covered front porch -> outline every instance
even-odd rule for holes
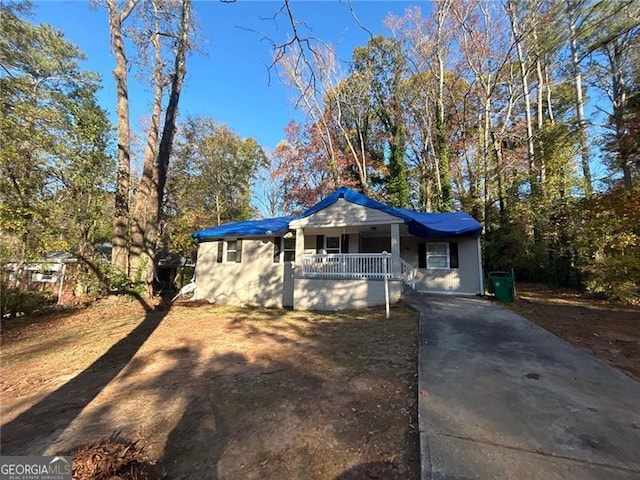
[[[295,231],[294,309],[305,309],[328,310],[343,308],[358,308],[397,302],[405,289],[414,288],[417,269],[408,261],[401,257],[401,230],[404,226],[395,219],[385,219],[386,223],[342,226],[298,226]]]
[[[383,279],[387,279],[391,302],[399,300],[402,294],[408,291],[462,295],[476,295],[482,292],[482,284],[478,237],[454,237],[425,238],[411,234],[406,224],[394,223],[382,223],[343,227],[315,227],[299,228],[291,232],[291,247],[295,247],[295,267],[293,273],[293,305],[295,309],[326,309],[358,307],[384,304],[386,300]]]
[[[401,230],[404,226],[397,223],[392,224],[340,227],[327,226],[323,228],[315,227],[299,228],[295,229],[295,254],[297,271],[306,275],[361,276],[363,274],[380,277],[386,274],[399,279],[401,271]],[[409,235],[405,230],[404,235]]]
[[[344,308],[346,304],[351,309],[398,302],[405,288],[415,288],[416,269],[400,258],[400,277],[393,275],[392,254],[386,252],[378,253],[312,254],[306,254],[302,256],[301,269],[294,279],[294,305],[296,309],[320,309],[325,310]]]

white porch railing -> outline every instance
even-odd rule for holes
[[[303,255],[302,262],[302,274],[309,277],[340,278],[378,278],[391,277],[392,272],[390,259],[392,254],[386,253],[375,254],[367,253],[355,253],[353,254],[321,254]]]
[[[401,274],[404,284],[409,286],[413,289],[415,289],[416,279],[416,271],[415,267],[405,260],[400,257]]]

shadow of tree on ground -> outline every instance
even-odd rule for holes
[[[169,312],[169,308],[162,306],[154,310],[145,300],[137,295],[137,300],[144,306],[146,313],[141,323],[125,337],[119,341],[82,372],[9,422],[1,426],[2,437],[0,447],[1,455],[12,455],[41,454],[56,441],[58,437],[80,413],[119,373],[131,360],[139,349],[160,324],[163,319]]]
[[[317,323],[318,313],[291,312],[296,321],[288,321],[289,314],[271,309],[258,309],[260,320],[255,320],[256,309],[238,308],[225,325],[228,335],[238,335],[238,340],[231,352],[214,356],[198,366],[200,373],[182,383],[189,386],[180,418],[168,435],[159,459],[170,478],[241,479],[319,478],[353,480],[362,478],[415,479],[419,477],[419,460],[415,389],[411,390],[415,372],[415,326],[401,326],[390,321],[363,321],[363,317],[384,315],[382,311],[372,310],[357,313],[346,312],[323,315],[323,321]],[[242,338],[259,347],[254,351],[243,350]],[[394,336],[408,341],[399,348]],[[344,466],[358,464],[345,471]]]
[[[117,431],[145,446],[146,453],[174,480],[182,478],[259,480],[288,478],[357,479],[376,472],[389,479],[417,479],[420,473],[415,412],[417,315],[405,307],[393,307],[401,315],[385,321],[383,308],[324,314],[280,310],[205,306],[197,309],[176,307],[170,312],[148,312],[141,324],[82,373],[10,423],[13,438],[7,438],[7,446],[15,453],[23,446],[40,451],[52,444],[66,450],[84,444],[98,441]],[[54,417],[43,424],[51,433],[40,435],[38,425],[28,425],[33,415]],[[62,420],[58,425],[55,415],[69,403],[71,412],[61,412]],[[28,427],[28,438],[16,440],[15,436]],[[84,394],[84,382],[89,382],[88,391]],[[153,332],[153,338],[139,349]]]

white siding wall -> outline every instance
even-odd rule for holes
[[[219,242],[200,243],[196,268],[197,287],[194,298],[213,301],[223,304],[277,306],[293,306],[298,309],[332,310],[342,308],[355,308],[384,304],[384,282],[379,280],[353,279],[326,279],[294,278],[293,264],[273,263],[273,241],[258,239],[242,239],[242,263],[216,263]],[[418,269],[416,287],[418,291],[471,294],[480,292],[476,237],[472,238],[435,240],[458,242],[459,269],[443,270]],[[427,243],[426,239],[402,236],[400,244],[400,256],[414,266],[418,267],[418,243]],[[400,298],[402,287],[399,281],[390,281],[391,300],[396,301]],[[305,253],[315,254],[315,235],[305,235]],[[352,254],[357,244],[357,235],[350,235],[349,244]]]
[[[335,310],[349,308],[361,308],[385,304],[384,281],[380,280],[354,279],[327,279],[295,278],[294,297],[294,310]],[[393,280],[388,282],[390,303],[396,303],[400,298],[402,291],[402,281]]]
[[[255,239],[242,239],[242,263],[217,263],[218,242],[204,242],[199,245],[196,273],[197,288],[195,294],[196,299],[205,299],[222,304],[242,305],[283,306],[292,306],[292,286],[293,265],[286,263],[273,263],[273,242],[269,240]],[[285,275],[290,277],[285,282]],[[284,290],[287,285],[288,291]]]
[[[418,258],[418,243],[441,242],[458,242],[459,269],[418,269],[416,287],[417,291],[441,292],[446,293],[475,294],[480,293],[480,287],[477,242],[476,237],[429,240],[413,237],[402,237],[401,242],[401,257],[416,267],[419,265]]]

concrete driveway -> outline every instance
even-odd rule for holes
[[[516,314],[483,299],[413,295],[406,300],[421,312],[419,364],[419,416],[422,457],[422,478],[432,480],[473,480],[640,479],[640,384]]]

